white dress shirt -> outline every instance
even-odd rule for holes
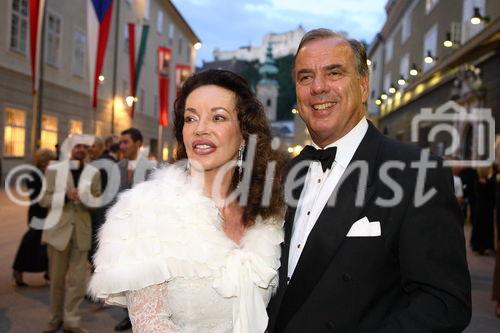
[[[335,160],[330,168],[323,172],[320,161],[315,161],[311,162],[295,215],[289,252],[288,269],[288,281],[292,276],[308,237],[322,211],[347,167],[368,129],[368,122],[364,116],[357,125],[349,132],[344,136],[323,149],[336,146],[337,150]],[[319,149],[317,145],[313,143],[314,148]]]

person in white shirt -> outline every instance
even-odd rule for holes
[[[369,70],[363,44],[327,29],[315,29],[305,34],[298,47],[293,66],[299,115],[306,124],[313,143],[305,148],[290,164],[285,191],[288,206],[285,221],[285,240],[281,260],[279,287],[268,308],[270,319],[268,332],[313,332],[458,332],[467,326],[471,316],[470,279],[466,262],[461,213],[454,196],[451,173],[419,149],[385,137],[365,117],[369,88]],[[422,203],[415,199],[422,189],[433,188],[433,195]],[[415,168],[422,159],[435,167]]]

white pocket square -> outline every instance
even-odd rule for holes
[[[379,221],[370,222],[366,216],[365,216],[354,223],[351,227],[346,237],[376,237],[381,235],[381,229]]]

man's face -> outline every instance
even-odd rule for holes
[[[121,135],[119,143],[121,152],[122,152],[123,156],[123,158],[131,160],[135,160],[137,157],[138,152],[143,142],[139,140],[134,142],[129,134],[124,134],[126,135]]]
[[[306,124],[313,140],[319,147],[324,147],[344,136],[358,123],[365,113],[364,103],[368,96],[368,77],[360,77],[357,71],[355,57],[348,42],[337,38],[326,38],[308,42],[298,52],[295,63],[294,76],[296,83],[296,91],[299,114]]]
[[[88,149],[88,146],[83,144],[78,144],[74,146],[72,150],[71,157],[73,160],[77,160],[82,161],[86,158]]]
[[[102,154],[104,150],[104,145],[100,142],[96,141],[95,140],[89,148],[88,151],[89,156],[91,160],[95,160],[99,158]]]

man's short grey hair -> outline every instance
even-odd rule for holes
[[[351,48],[356,61],[357,72],[361,77],[365,77],[369,75],[369,70],[367,62],[367,56],[365,48],[362,43],[354,39],[348,39],[343,35],[337,32],[324,28],[319,28],[308,31],[303,37],[300,42],[294,57],[293,64],[292,72],[295,73],[295,64],[298,52],[308,43],[314,40],[317,40],[331,38],[337,38],[343,40],[348,43]]]

